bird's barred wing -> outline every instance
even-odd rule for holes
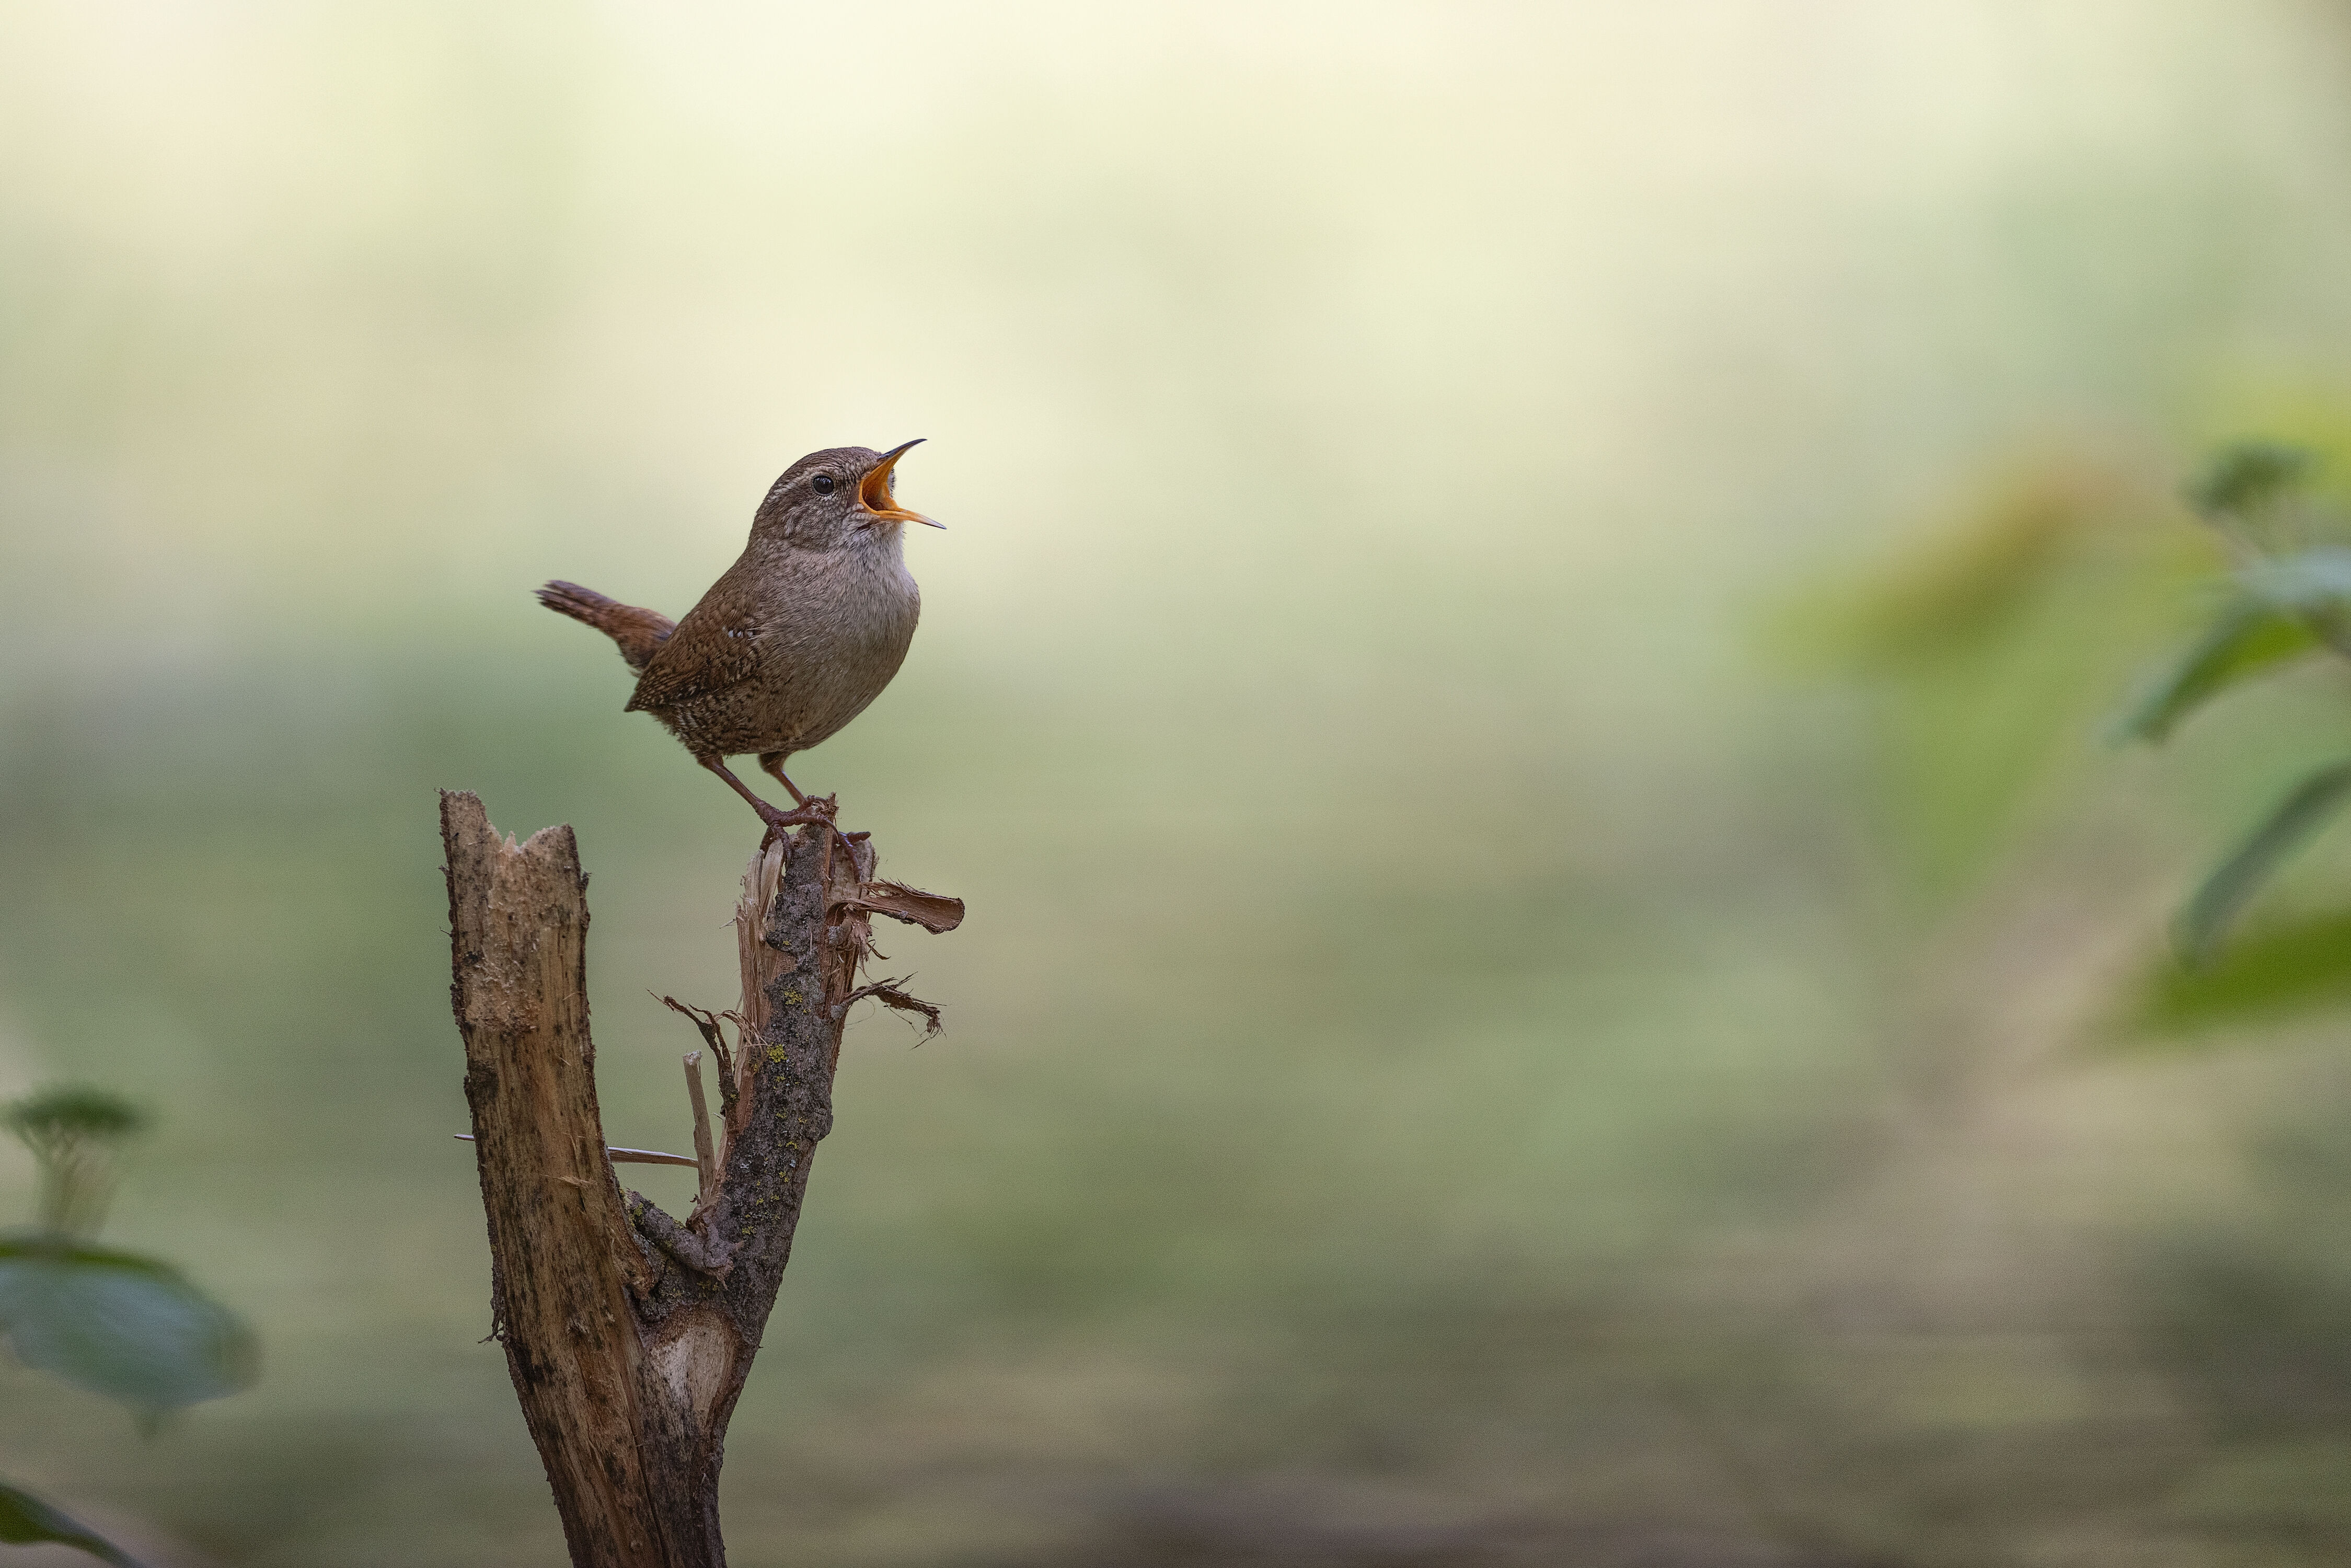
[[[667,709],[726,689],[751,678],[758,672],[758,659],[753,629],[742,624],[686,627],[665,642],[646,666],[625,711]]]

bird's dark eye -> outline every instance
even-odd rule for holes
[[[830,475],[819,474],[811,481],[812,487],[818,494],[824,495],[831,493],[835,486],[835,481]]]

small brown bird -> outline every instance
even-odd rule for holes
[[[747,549],[680,622],[558,580],[538,591],[541,603],[608,633],[640,679],[625,711],[647,711],[672,731],[695,757],[748,801],[772,832],[795,823],[823,820],[783,771],[786,758],[838,733],[878,695],[901,666],[917,623],[921,595],[903,559],[903,524],[943,525],[895,504],[891,476],[910,441],[884,454],[852,446],[814,452],[793,465],[777,480],[756,512]],[[752,753],[802,809],[787,813],[755,794],[726,766],[725,758]]]

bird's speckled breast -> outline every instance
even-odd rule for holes
[[[920,593],[902,558],[898,528],[840,552],[789,551],[789,558],[743,561],[752,589],[740,631],[750,637],[757,654],[752,678],[684,703],[668,716],[681,739],[695,748],[726,755],[804,751],[841,730],[877,697],[903,664],[919,620]]]

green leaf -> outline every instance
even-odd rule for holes
[[[2239,681],[2304,653],[2318,645],[2318,639],[2307,622],[2248,598],[2226,605],[2209,629],[2158,677],[2113,727],[2116,741],[2142,740],[2159,743],[2184,716],[2203,702]]]
[[[89,1246],[53,1233],[21,1233],[0,1239],[0,1326],[20,1361],[149,1415],[233,1393],[253,1380],[256,1358],[251,1333],[235,1315],[203,1293],[169,1265],[138,1255]]]
[[[2241,516],[2297,487],[2316,466],[2316,455],[2307,449],[2277,443],[2247,441],[2221,449],[2185,490],[2189,504],[2203,517]]]
[[[142,1568],[136,1559],[82,1524],[34,1495],[0,1481],[0,1542],[20,1545],[56,1543],[77,1548],[120,1568]]]
[[[2179,944],[2187,959],[2195,965],[2206,962],[2238,913],[2284,861],[2324,824],[2351,793],[2351,760],[2333,762],[2313,772],[2278,803],[2240,847],[2210,875],[2184,910],[2179,924]]]
[[[2171,958],[2144,978],[2125,1025],[2132,1034],[2181,1037],[2351,1004],[2351,909],[2343,907],[2248,934],[2199,967]]]
[[[2238,572],[2237,580],[2249,594],[2280,611],[2307,617],[2340,617],[2351,603],[2351,549],[2341,546],[2320,546],[2258,561]]]

